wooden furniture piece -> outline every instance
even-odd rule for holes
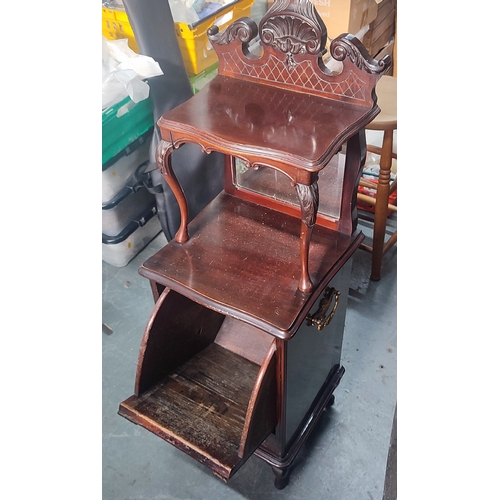
[[[397,231],[394,231],[386,242],[387,213],[388,209],[397,212],[397,207],[389,203],[389,196],[397,189],[397,178],[391,182],[391,174],[392,160],[397,159],[397,155],[393,150],[393,140],[394,132],[397,128],[397,78],[385,74],[378,83],[376,88],[378,99],[378,104],[382,112],[370,123],[365,128],[369,130],[383,131],[383,140],[381,148],[373,145],[367,144],[367,150],[380,155],[380,165],[379,178],[377,184],[361,179],[359,184],[376,189],[375,197],[373,198],[358,193],[357,199],[375,205],[372,247],[362,243],[362,248],[372,252],[371,280],[380,281],[383,257],[397,241]]]
[[[340,359],[349,285],[351,257],[364,237],[356,227],[356,190],[365,155],[364,128],[378,112],[374,87],[391,60],[374,61],[355,37],[344,35],[331,42],[329,54],[344,67],[337,74],[327,69],[324,60],[327,29],[308,0],[276,0],[258,26],[249,18],[238,19],[221,34],[215,26],[207,32],[220,60],[219,74],[191,99],[163,115],[158,123],[162,137],[157,154],[158,165],[179,201],[182,222],[175,238],[142,265],[139,273],[149,279],[156,304],[145,331],[139,355],[134,394],[120,404],[119,414],[146,428],[209,467],[218,476],[227,481],[254,452],[273,467],[276,488],[285,488],[293,461],[327,405],[333,403],[333,393],[344,372]],[[226,155],[225,187],[218,197],[190,222],[184,194],[170,162],[171,152],[185,143],[197,143],[205,152],[220,151]],[[257,51],[250,51],[250,42],[260,35]]]

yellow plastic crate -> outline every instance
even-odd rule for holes
[[[252,6],[255,0],[236,0],[213,14],[194,24],[188,24],[179,22],[175,23],[175,28],[177,39],[185,66],[190,77],[196,75],[219,61],[217,56],[208,39],[207,30],[219,20],[224,21],[218,26],[221,32],[230,24],[241,17],[250,17]]]
[[[127,38],[129,47],[135,52],[139,54],[139,51],[132,28],[125,10],[117,9],[113,9],[106,7],[102,7],[102,33],[107,39],[112,40]]]

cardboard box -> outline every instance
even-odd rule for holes
[[[381,0],[378,6],[377,16],[370,24],[369,29],[362,39],[363,43],[372,57],[376,55],[391,39],[395,35],[396,13],[396,0]]]
[[[176,36],[184,63],[189,76],[193,76],[197,75],[218,62],[217,54],[208,39],[207,30],[216,23],[219,27],[220,31],[224,31],[233,22],[242,17],[251,17],[251,10],[254,0],[235,0],[210,15],[193,24],[178,22],[174,23]]]
[[[311,0],[327,28],[328,36],[331,40],[339,35],[345,33],[356,35],[363,27],[367,26],[376,18],[378,10],[378,4],[377,0]]]

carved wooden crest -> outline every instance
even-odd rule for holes
[[[276,0],[262,19],[258,28],[255,22],[249,18],[241,18],[230,25],[224,32],[220,33],[216,25],[208,29],[208,36],[219,57],[219,74],[255,81],[293,90],[351,102],[368,107],[373,106],[374,100],[373,90],[381,74],[387,70],[390,64],[390,57],[386,56],[379,61],[372,59],[360,41],[352,35],[342,34],[331,42],[329,49],[332,58],[343,63],[343,71],[339,74],[328,69],[323,58],[326,53],[327,31],[325,25],[310,0]],[[256,39],[259,34],[260,51],[250,51],[250,43]]]

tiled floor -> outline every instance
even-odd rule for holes
[[[354,256],[342,355],[346,372],[336,392],[336,404],[324,412],[310,439],[301,451],[291,474],[289,485],[281,491],[274,488],[274,475],[269,465],[252,456],[226,485],[205,467],[142,427],[133,424],[117,414],[119,403],[133,393],[137,357],[144,328],[153,308],[153,301],[148,281],[137,273],[140,264],[167,242],[161,233],[124,268],[116,268],[102,262],[102,289],[103,322],[113,330],[102,333],[102,440],[102,480],[104,500],[182,499],[197,500],[251,499],[258,500],[274,498],[301,499],[382,500],[387,456],[396,400],[396,337],[397,245],[384,257],[383,278],[378,282],[370,282],[370,254],[359,249]],[[362,223],[361,227],[369,235],[370,223]]]

